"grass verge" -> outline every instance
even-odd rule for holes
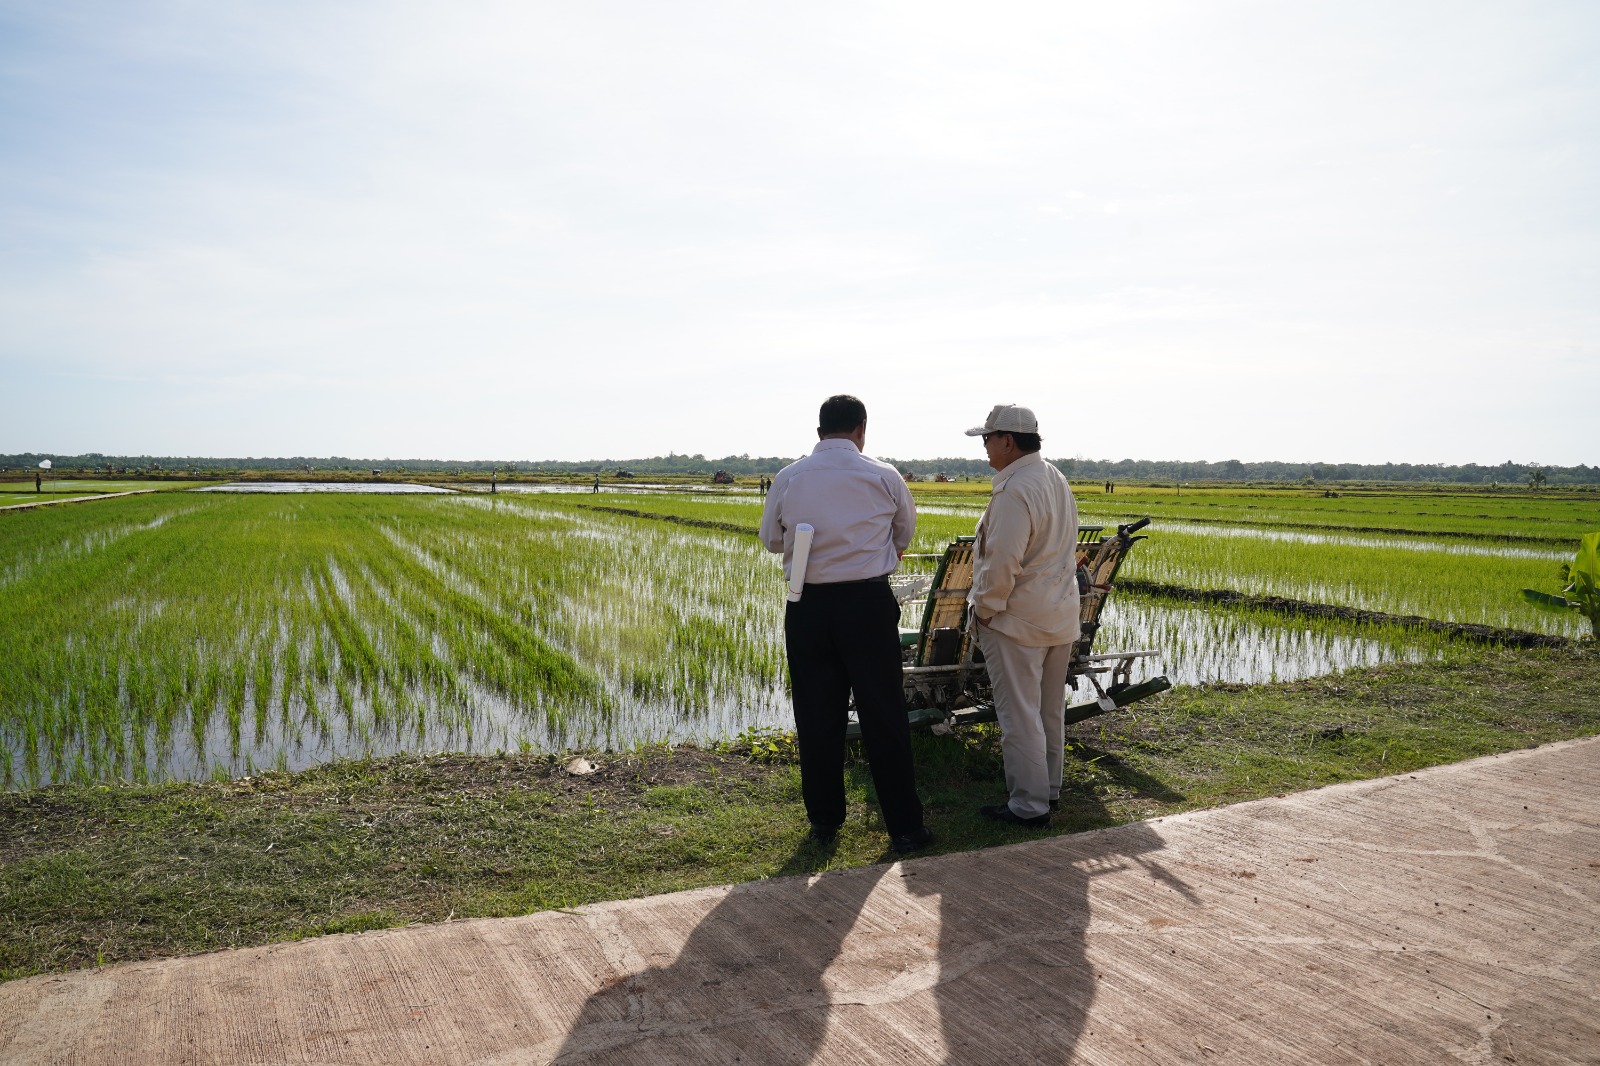
[[[223,783],[48,788],[0,795],[0,978],[449,918],[499,916],[779,875],[864,865],[889,858],[863,764],[847,767],[853,813],[834,848],[808,847],[792,746],[771,735],[717,749],[651,748],[624,754],[590,754],[599,771],[576,777],[552,756],[438,756],[350,762]],[[1600,653],[1584,646],[1550,650],[1464,649],[1443,663],[1401,664],[1287,684],[1207,687],[1175,692],[1071,730],[1062,811],[1052,832],[1080,831],[1342,781],[1375,777],[1600,731]],[[1026,833],[977,818],[976,806],[1002,798],[1001,757],[994,727],[976,727],[949,737],[917,735],[919,778],[940,851],[971,850],[1020,840]]]

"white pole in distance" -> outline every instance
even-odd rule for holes
[[[796,526],[792,549],[789,587],[786,598],[790,602],[798,602],[801,598],[805,575],[814,532],[813,526],[807,523],[802,523]]]

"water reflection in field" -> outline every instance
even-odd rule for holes
[[[1125,595],[1112,598],[1104,612],[1097,650],[1110,651],[1122,648],[1148,648],[1160,651],[1160,660],[1143,660],[1134,668],[1134,680],[1163,673],[1176,685],[1189,685],[1214,682],[1246,683],[1288,681],[1396,661],[1418,661],[1438,654],[1439,640],[1396,629],[1283,618],[1256,612],[1192,606]]]

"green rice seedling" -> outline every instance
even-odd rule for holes
[[[287,723],[294,696],[296,682],[301,672],[300,641],[291,637],[286,631],[280,639],[281,651],[279,655],[277,676],[279,696],[278,701],[281,718]],[[283,626],[282,630],[287,630],[288,626]]]
[[[1291,531],[1180,526],[1169,522],[1131,553],[1121,576],[1198,589],[1229,589],[1253,595],[1269,595],[1402,615],[1415,615],[1444,621],[1514,628],[1576,636],[1571,621],[1550,617],[1505,596],[1503,590],[1548,572],[1555,553],[1547,550],[1362,535],[1326,535]]]

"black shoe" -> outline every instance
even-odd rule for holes
[[[812,822],[808,836],[811,842],[825,846],[833,844],[836,840],[839,825],[825,826]]]
[[[1058,812],[1060,808],[1060,803],[1059,799],[1053,799],[1049,801],[1049,810],[1052,814]]]
[[[935,839],[929,827],[923,826],[907,834],[891,838],[891,847],[894,852],[901,854],[907,854],[918,851],[931,845]]]
[[[1006,803],[981,807],[979,813],[985,818],[1008,825],[1029,828],[1044,828],[1050,826],[1051,820],[1049,813],[1029,818],[1020,817]]]

